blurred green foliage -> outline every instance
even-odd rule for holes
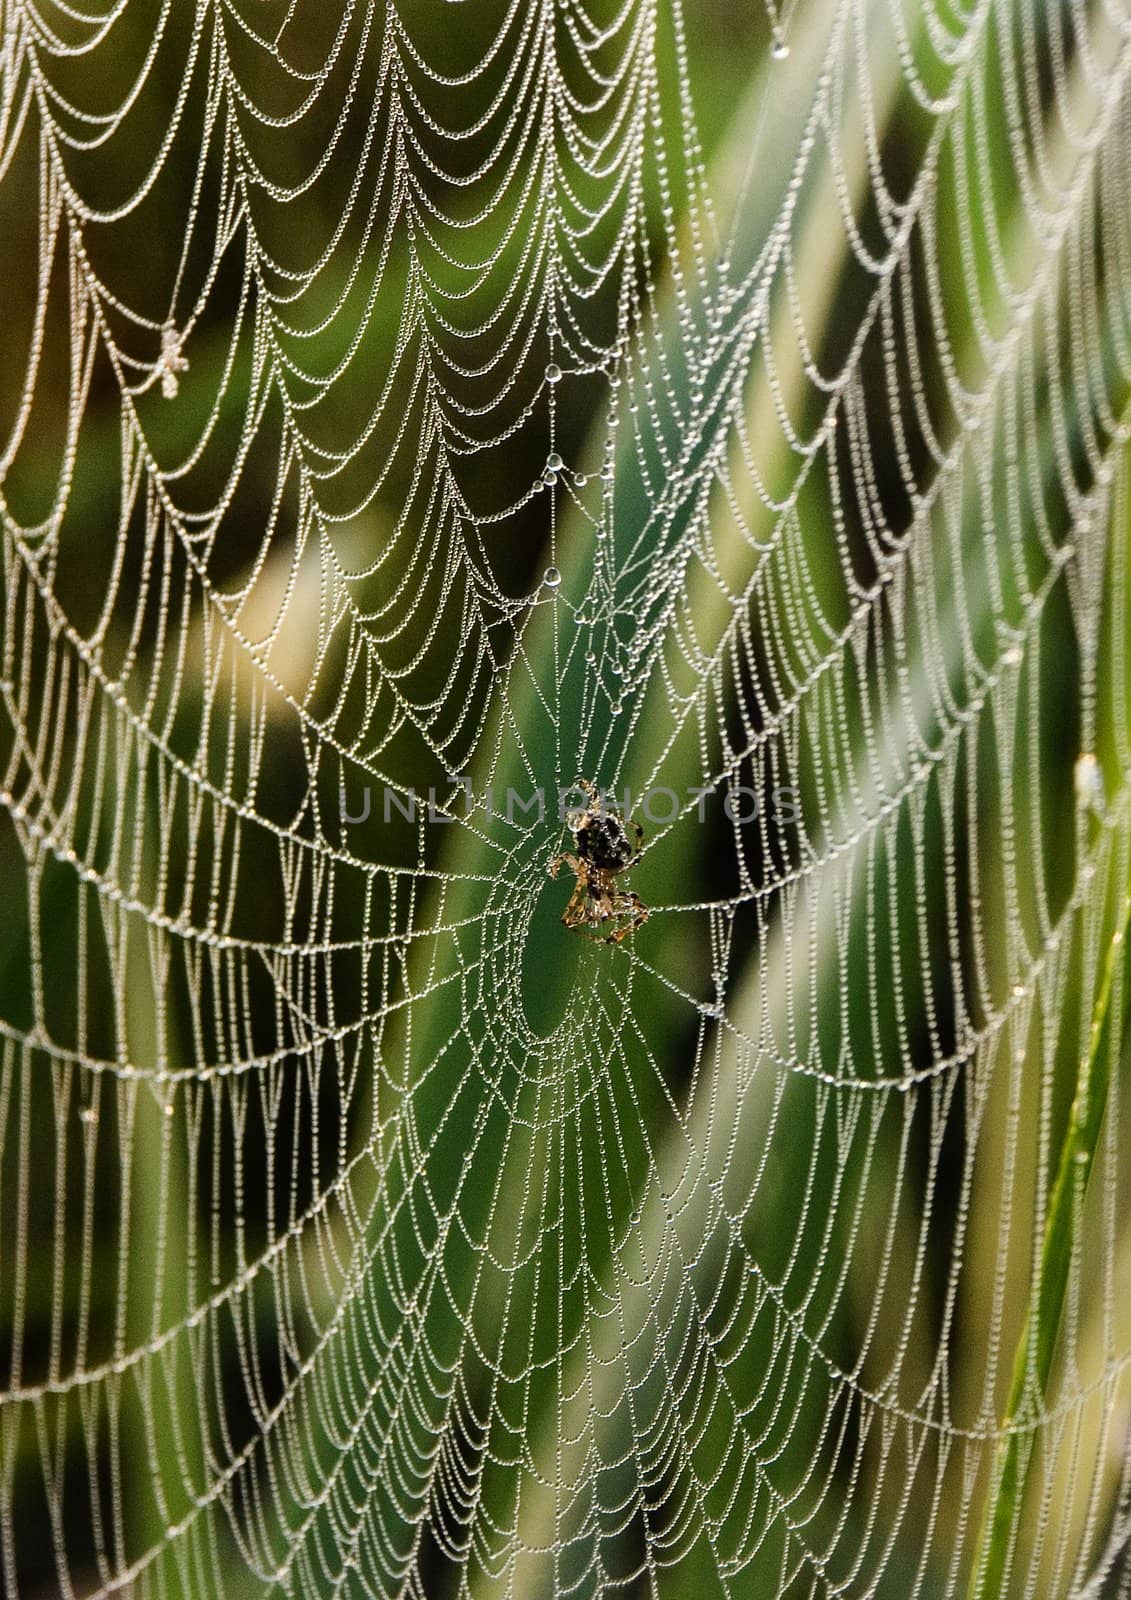
[[[144,1593],[268,1593],[250,1576],[273,1516],[293,1527],[295,1593],[329,1593],[335,1511],[355,1502],[432,1600],[459,1593],[458,1532],[329,1422],[362,1410],[393,1366],[400,1394],[430,1397],[405,1425],[420,1448],[454,1427],[449,1402],[456,1373],[484,1437],[480,1507],[531,1552],[520,1597],[566,1593],[585,1578],[585,1547],[544,1485],[573,1470],[571,1426],[584,1399],[608,1423],[607,1504],[631,1500],[642,1421],[680,1387],[697,1333],[650,1302],[653,1263],[674,1238],[726,1377],[701,1375],[686,1435],[672,1448],[709,1483],[760,1439],[765,1473],[737,1469],[738,1493],[710,1506],[712,1538],[751,1552],[737,1578],[722,1571],[701,1528],[671,1568],[649,1573],[642,1515],[606,1532],[609,1587],[626,1574],[626,1593],[751,1596],[818,1592],[788,1549],[791,1522],[819,1549],[871,1552],[847,1595],[951,1592],[978,1580],[968,1522],[987,1528],[982,1598],[1022,1590],[1040,1513],[1026,1495],[1030,1450],[963,1456],[959,1440],[1036,1415],[1059,1358],[1068,1259],[1085,1304],[1072,1311],[1074,1347],[1089,1374],[1116,1335],[1090,1327],[1108,1267],[1079,1266],[1079,1245],[1105,1204],[1126,1238],[1128,1197],[1085,1187],[1060,1211],[1058,1294],[1043,1289],[1044,1191],[1075,1122],[1079,1038],[1101,1021],[1111,1080],[1125,1079],[1121,1007],[1097,978],[1127,886],[1126,774],[1116,772],[1127,704],[1126,524],[1113,512],[1103,548],[1098,710],[1079,702],[1078,618],[1060,591],[1051,594],[1033,643],[1016,748],[985,750],[979,797],[956,837],[936,787],[917,848],[908,826],[893,826],[873,847],[900,895],[878,910],[857,858],[800,906],[827,932],[837,896],[851,908],[835,942],[806,929],[786,950],[781,923],[740,905],[728,933],[726,1024],[713,1012],[713,953],[685,909],[722,899],[735,853],[716,795],[703,828],[685,819],[647,854],[632,882],[658,914],[633,938],[633,958],[672,981],[647,987],[604,949],[568,939],[558,923],[565,884],[540,883],[560,832],[553,818],[519,845],[499,818],[425,832],[377,815],[351,834],[332,902],[296,849],[294,900],[281,889],[278,829],[345,849],[338,787],[380,774],[401,788],[452,792],[437,751],[389,709],[386,738],[362,677],[342,700],[358,635],[327,621],[324,566],[333,556],[377,635],[393,626],[399,686],[470,752],[476,792],[585,777],[680,789],[723,768],[742,676],[718,671],[713,727],[688,719],[674,740],[666,711],[673,679],[654,677],[618,718],[597,690],[586,647],[602,661],[627,643],[596,616],[578,632],[562,603],[533,607],[515,648],[502,610],[492,659],[458,663],[462,596],[452,590],[443,541],[452,536],[417,471],[438,449],[402,338],[414,273],[427,271],[458,326],[468,279],[420,232],[393,231],[369,316],[375,246],[370,214],[403,204],[394,167],[366,142],[379,58],[350,33],[331,71],[347,79],[360,63],[353,111],[304,208],[308,238],[288,237],[286,208],[247,195],[261,250],[284,262],[331,260],[272,333],[285,384],[262,387],[264,310],[234,239],[217,257],[206,229],[183,258],[179,222],[198,183],[204,216],[231,180],[221,155],[255,123],[234,110],[230,142],[187,115],[129,229],[91,223],[82,238],[90,264],[161,326],[173,297],[198,307],[177,405],[158,386],[135,401],[150,470],[177,471],[180,501],[202,517],[237,477],[239,489],[195,555],[156,552],[143,497],[123,510],[119,485],[141,471],[104,334],[48,318],[29,437],[4,476],[10,517],[46,518],[68,463],[49,587],[62,617],[171,757],[237,793],[261,737],[257,814],[276,829],[200,825],[199,864],[164,846],[168,826],[153,773],[123,733],[105,735],[115,780],[75,801],[104,881],[127,884],[135,907],[182,904],[185,922],[259,941],[268,953],[241,997],[248,1055],[281,1038],[269,949],[340,941],[314,1021],[331,1029],[337,1015],[364,1019],[348,1047],[304,1059],[299,1048],[253,1086],[192,1093],[192,1067],[222,1057],[227,997],[217,976],[200,978],[209,1007],[132,918],[119,967],[74,872],[48,858],[32,871],[17,829],[0,834],[0,881],[18,887],[0,924],[0,1013],[9,1032],[46,1036],[74,1054],[4,1059],[0,1216],[18,1218],[23,1279],[0,1299],[0,1360],[25,1385],[47,1383],[35,1420],[21,1407],[4,1438],[15,1526],[41,1529],[18,1554],[22,1593],[53,1593],[49,1495],[41,1464],[52,1440],[62,1482],[55,1539],[86,1552],[94,1540],[83,1498],[90,1423],[59,1374],[155,1344],[159,1357],[94,1387],[102,1419],[120,1406],[129,1481],[118,1486]],[[746,282],[791,207],[812,363],[776,361],[772,339],[743,352],[749,436],[770,502],[797,476],[778,412],[812,435],[826,403],[811,370],[835,372],[848,357],[877,276],[852,250],[827,173],[792,183],[823,53],[843,8],[827,0],[800,7],[788,62],[771,60],[766,15],[734,0],[689,7],[690,76],[706,163],[742,225],[690,308],[665,275],[654,313],[673,388],[686,403],[653,436],[638,438],[627,413],[632,373],[612,400],[606,371],[561,386],[553,411],[555,449],[596,472],[606,439],[605,408],[622,406],[609,522],[614,570],[646,564],[670,453],[690,455],[666,539],[704,513],[716,531],[710,558],[688,564],[681,605],[703,658],[726,656],[737,596],[750,585],[779,511],[734,504],[701,465],[729,433],[746,303],[717,287]],[[796,759],[809,839],[784,829],[759,863],[786,876],[836,833],[821,781],[850,772],[866,793],[917,767],[943,687],[965,706],[990,691],[1004,629],[1021,627],[1027,601],[994,564],[992,526],[1022,546],[1017,564],[1036,575],[1053,546],[1068,542],[1079,508],[1066,502],[1061,456],[1084,475],[1091,401],[1058,371],[1060,332],[1028,378],[1027,479],[1052,532],[1011,500],[1017,474],[1015,421],[990,412],[958,449],[1000,455],[1000,504],[987,506],[959,475],[953,503],[937,511],[929,538],[938,566],[899,581],[930,590],[945,636],[901,640],[917,700],[865,655],[835,716],[818,703]],[[1081,722],[1117,792],[1098,874],[1065,959],[1076,1014],[1034,1022],[1030,1071],[1045,1088],[1021,1108],[1001,1090],[928,1078],[910,1094],[873,1095],[841,1122],[820,1075],[770,1073],[754,1091],[742,1044],[764,1019],[805,1058],[897,1078],[915,1060],[961,1056],[960,992],[984,936],[990,989],[1006,988],[1011,919],[1061,918],[1077,892]],[[1001,334],[1014,313],[990,239],[1007,238],[1022,281],[1049,246],[1033,234],[1008,135],[1011,102],[982,93],[984,139],[967,170],[963,134],[940,156],[936,237],[907,244],[910,316],[950,329],[949,357],[972,393],[1002,377],[988,371],[979,318]],[[849,626],[832,531],[858,466],[842,436],[798,492],[799,562],[771,578],[789,637],[749,642],[750,660],[770,666]],[[881,150],[892,190],[907,204],[936,125],[906,85],[907,59],[932,58],[925,10],[905,41],[872,63],[870,114],[844,170],[861,238],[881,256],[890,217],[881,217],[867,133]],[[562,496],[532,496],[476,554],[493,588],[520,603],[552,561],[564,602],[588,596],[599,531]],[[552,352],[533,316],[531,340],[506,380],[530,406],[516,432],[492,448],[450,452],[467,506],[482,512],[521,500],[544,459]],[[114,164],[122,195],[138,182],[182,86],[190,8],[132,4],[106,105],[132,81],[161,17],[164,42]],[[267,711],[240,678],[255,662],[224,659],[236,687],[218,712],[208,604],[231,596],[231,615],[272,619],[290,577],[300,591],[282,644],[267,652],[280,692]],[[32,345],[38,273],[66,300],[68,251],[11,251],[0,285],[10,358],[0,363],[0,417],[18,411]],[[507,11],[427,0],[400,9],[435,69],[456,76],[480,58]],[[374,482],[371,453],[324,485],[336,521],[314,533],[298,471],[362,432],[377,393],[404,426]],[[883,1427],[849,1404],[859,1385],[902,1416],[947,1391],[906,1480],[889,1472]],[[215,1514],[208,1423],[236,1461],[271,1417],[278,1444],[232,1516]],[[0,238],[29,238],[42,210],[40,155],[26,134],[0,187]],[[58,634],[38,621],[11,696],[8,761],[36,721]],[[618,1062],[595,1086],[588,1059],[552,1082],[526,1072],[537,1046],[581,1006],[593,1063]],[[475,229],[495,287],[520,276],[532,228],[490,208]],[[223,33],[249,103],[291,115],[278,78],[234,25]],[[316,115],[269,144],[280,185],[310,171],[330,132]],[[926,333],[920,402],[941,437],[962,439],[945,372]],[[969,863],[1006,817],[1045,881],[1007,878],[1007,862]],[[491,342],[480,331],[445,371],[453,421],[489,386],[470,373]],[[1005,1160],[1018,1159],[1010,1251],[1003,1268],[987,1192]],[[84,1059],[158,1064],[169,1087],[111,1091]],[[691,383],[688,345],[714,340],[698,441],[681,438]],[[529,1037],[512,1054],[498,1045],[493,997],[504,980],[522,996]],[[734,1264],[743,1251],[774,1291],[740,1349],[726,1329],[754,1291]],[[655,1315],[660,1355],[635,1375],[628,1418],[615,1362]],[[910,503],[894,443],[875,495],[903,533],[922,509]],[[54,1238],[61,1214],[90,1235],[81,1269],[61,1281]],[[225,1300],[224,1287],[291,1230],[271,1282]],[[318,1380],[350,1400],[294,1398],[281,1425],[273,1411],[318,1349]],[[862,592],[882,581],[860,521],[842,529]],[[86,1165],[67,1158],[73,1109],[97,1110],[97,1146]],[[884,328],[860,359],[868,406],[884,406]],[[176,671],[156,675],[142,699],[137,663],[181,630]],[[90,342],[80,429],[69,445],[75,345]],[[323,61],[318,23],[287,39],[292,61]],[[1070,1479],[1063,1516],[1082,1539],[1086,1471]],[[372,1548],[354,1552],[373,1593],[393,1592]],[[613,278],[589,307],[595,328],[615,328]],[[462,958],[481,921],[505,931],[481,959]],[[660,28],[657,77],[678,78],[676,41]],[[311,760],[309,730],[332,721],[340,748]],[[620,1349],[593,1305],[621,1296]],[[300,415],[304,447],[280,454],[286,418]],[[370,200],[335,231],[360,173]],[[453,89],[453,116],[474,121],[476,92]],[[184,1338],[167,1337],[214,1296],[217,1308]],[[1007,67],[987,29],[984,82]],[[925,485],[938,466],[920,439],[913,465]],[[953,882],[977,883],[980,903],[950,904]],[[60,718],[59,761],[78,750],[73,724]],[[678,196],[687,231],[697,218],[686,173]],[[540,1248],[538,1217],[558,1218],[554,1249]],[[680,1475],[671,1465],[666,1511],[678,1522]],[[307,1304],[284,1306],[289,1273],[303,1281]],[[475,1596],[498,1592],[480,1551]],[[1118,416],[1127,379],[1107,349]],[[1073,283],[1061,284],[1060,324],[1071,329]],[[1088,1170],[1106,1125],[1092,1105]],[[780,281],[766,326],[788,321]],[[76,1557],[76,1593],[101,1581]],[[640,1255],[637,1277],[623,1275],[628,1238]],[[465,142],[473,175],[490,146]],[[216,1217],[217,1193],[236,1195],[230,1215]]]

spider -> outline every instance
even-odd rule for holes
[[[574,786],[586,794],[589,803],[583,811],[571,813],[568,819],[577,854],[560,854],[549,864],[548,871],[555,879],[563,863],[576,875],[576,885],[560,921],[567,927],[612,944],[619,943],[646,921],[650,911],[632,890],[618,888],[614,880],[634,862],[644,841],[643,829],[634,820],[626,824],[618,815],[604,808],[593,784],[580,778]],[[606,923],[621,923],[607,933],[598,932]],[[629,839],[629,828],[635,835],[634,841]]]

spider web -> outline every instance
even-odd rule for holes
[[[1131,1593],[1131,1241],[1122,944],[1131,861],[1129,687],[1131,16],[1116,2],[817,0],[758,13],[708,0],[485,0],[478,6],[362,0],[0,0],[3,618],[0,1041],[0,1572],[9,1595],[913,1596]],[[561,929],[559,790],[593,781],[647,833],[628,879],[651,913],[616,949]],[[986,1507],[1004,1506],[1004,1566],[994,1579]]]

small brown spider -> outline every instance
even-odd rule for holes
[[[563,863],[576,875],[575,887],[561,919],[563,925],[610,944],[619,943],[648,920],[649,910],[635,892],[617,887],[615,878],[632,865],[642,846],[644,835],[638,823],[630,821],[627,825],[618,815],[604,808],[594,785],[580,778],[574,786],[588,795],[589,805],[568,818],[577,853],[557,855],[547,869],[555,879]],[[621,923],[606,934],[601,931],[608,923]],[[630,841],[628,828],[635,834],[635,842]]]

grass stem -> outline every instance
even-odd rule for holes
[[[1006,1414],[968,1592],[969,1600],[998,1600],[1007,1579],[1035,1434],[1028,1420],[1045,1393],[1052,1365],[1085,1196],[1104,1120],[1111,1073],[1112,1052],[1107,1039],[1111,996],[1131,918],[1131,885],[1125,891],[1116,929],[1108,948],[1094,1009],[1087,1051],[1082,1058],[1075,1097],[1062,1144],[1046,1222],[1038,1272],[1015,1357]]]

